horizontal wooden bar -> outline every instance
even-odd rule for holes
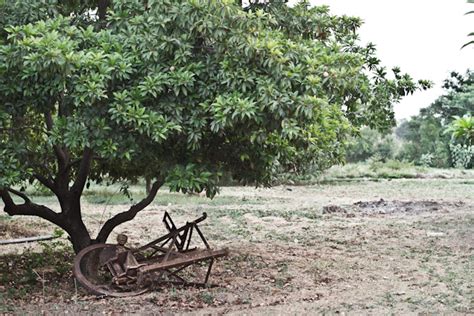
[[[185,253],[178,258],[176,258],[162,262],[157,263],[144,266],[138,269],[138,273],[148,273],[156,271],[163,269],[167,269],[177,267],[191,263],[196,263],[207,259],[216,258],[224,256],[228,254],[228,249],[214,250],[206,249],[204,250],[197,250],[189,253]]]

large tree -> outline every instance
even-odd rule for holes
[[[375,56],[374,45],[360,46],[356,32],[361,23],[358,18],[332,16],[327,7],[310,7],[306,1],[290,9],[281,1],[266,1],[243,8],[234,0],[150,0],[94,1],[6,1],[0,8],[0,114],[0,195],[8,215],[35,215],[54,223],[67,231],[76,252],[94,242],[105,242],[114,227],[134,218],[137,213],[152,202],[160,187],[167,183],[173,191],[205,191],[211,197],[216,193],[219,176],[228,171],[240,182],[270,186],[276,173],[287,170],[302,170],[309,165],[322,169],[342,160],[346,137],[363,124],[382,129],[393,126],[393,104],[406,94],[428,86],[427,81],[416,82],[396,68],[390,78]],[[142,177],[154,180],[146,198],[106,221],[97,236],[91,236],[82,219],[81,196],[88,182],[106,178],[115,181],[132,181]],[[35,203],[19,188],[35,182],[45,187],[58,197],[60,212]]]

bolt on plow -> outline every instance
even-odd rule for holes
[[[198,224],[207,218],[207,214],[203,213],[201,217],[178,228],[175,225],[169,214],[165,212],[163,221],[168,233],[155,240],[137,248],[129,248],[125,246],[127,239],[127,235],[119,234],[117,238],[117,244],[94,244],[81,250],[75,258],[73,268],[73,275],[82,286],[95,295],[121,297],[138,295],[164,284],[200,286],[213,286],[208,284],[211,270],[215,260],[228,254],[228,249],[215,250],[211,249]],[[192,241],[193,233],[198,235],[205,249],[196,248]],[[194,280],[199,276],[201,280]]]

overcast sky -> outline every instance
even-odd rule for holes
[[[443,93],[442,83],[452,70],[463,72],[469,67],[474,68],[474,45],[460,50],[461,46],[468,41],[467,34],[474,31],[474,14],[465,16],[465,12],[474,10],[474,4],[467,4],[465,0],[356,0],[310,0],[313,5],[329,4],[332,13],[359,16],[365,21],[360,31],[362,42],[374,42],[378,49],[378,56],[387,67],[400,66],[403,72],[407,72],[417,79],[429,79],[435,83],[434,88],[424,92],[418,92],[412,96],[407,97],[399,104],[395,106],[396,119],[407,118],[418,113],[419,109],[428,105]]]

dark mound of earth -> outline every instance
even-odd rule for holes
[[[451,209],[460,207],[464,205],[464,202],[442,202],[430,200],[412,201],[398,201],[400,200],[387,201],[383,199],[373,201],[359,201],[350,205],[328,205],[323,208],[323,214],[345,214],[348,216],[362,215],[393,214],[418,214],[428,212],[442,212],[448,211]]]

